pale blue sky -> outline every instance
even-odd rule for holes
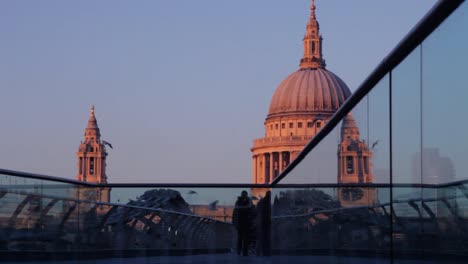
[[[253,139],[263,137],[263,124],[272,94],[282,79],[297,69],[302,50],[302,39],[309,14],[310,0],[282,1],[278,0],[198,1],[60,1],[10,1],[0,1],[0,88],[3,94],[0,109],[0,167],[4,168],[72,178],[76,176],[76,152],[87,122],[90,104],[95,104],[97,117],[103,138],[115,146],[109,151],[108,174],[110,182],[251,182],[251,147]],[[353,91],[398,42],[434,4],[434,0],[355,1],[341,0],[317,0],[317,14],[324,40],[324,54],[329,69],[341,77]]]

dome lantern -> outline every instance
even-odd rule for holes
[[[312,4],[310,9],[311,13],[306,29],[306,33],[303,39],[304,51],[303,56],[300,62],[300,68],[305,69],[325,68],[326,65],[322,55],[322,37],[319,32],[319,24],[316,19],[315,10],[316,9],[314,0],[312,0]]]

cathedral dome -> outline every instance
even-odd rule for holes
[[[310,141],[323,127],[350,96],[351,92],[345,83],[336,75],[326,69],[326,64],[322,52],[322,44],[323,40],[315,13],[315,2],[312,0],[310,16],[303,39],[303,55],[300,61],[298,70],[292,73],[283,80],[277,88],[271,100],[268,114],[264,122],[265,136],[255,140],[252,148],[253,168],[253,175],[254,183],[269,183],[279,175],[299,154]],[[357,130],[352,127],[344,132],[351,132],[352,136],[360,136]],[[350,115],[347,120],[350,126],[352,125],[352,119]]]
[[[335,112],[345,101],[349,97],[351,93],[346,84],[337,76],[333,73],[321,67],[315,68],[303,68],[291,74],[283,80],[276,90],[271,100],[268,117],[285,114],[319,112]]]

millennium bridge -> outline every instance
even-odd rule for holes
[[[282,172],[276,169],[269,184],[219,184],[89,183],[46,175],[0,169],[0,259],[2,263],[34,262],[39,263],[204,263],[468,263],[468,181],[468,149],[466,117],[468,82],[466,70],[468,40],[466,30],[468,23],[468,5],[462,0],[440,0],[433,8],[388,55],[313,137],[299,139],[308,142],[303,151],[294,155]],[[237,231],[233,222],[236,200],[242,191],[247,191],[253,204],[249,211],[249,256],[241,257],[236,254]],[[354,167],[348,161],[346,154],[350,149],[337,147],[341,126],[351,114],[359,125],[361,146],[366,146],[366,157],[361,155],[363,162]],[[354,174],[356,167],[369,177],[357,174],[355,182],[323,183],[325,179],[336,179],[339,170]],[[111,194],[108,202],[98,198],[101,193]],[[338,148],[344,156],[339,161]]]

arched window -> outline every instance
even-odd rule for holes
[[[94,174],[94,157],[91,157],[90,160],[89,168],[89,172],[91,175]]]
[[[346,159],[346,165],[347,173],[349,174],[354,173],[354,169],[353,158],[352,156],[347,156]]]

